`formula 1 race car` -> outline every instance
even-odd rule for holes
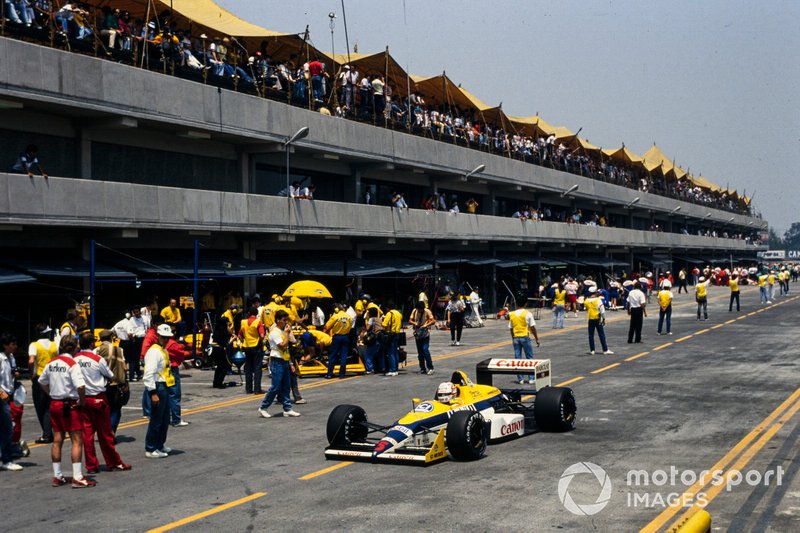
[[[462,370],[454,372],[450,381],[441,384],[433,401],[412,400],[413,409],[393,424],[386,426],[370,423],[363,408],[353,405],[339,405],[330,413],[326,428],[329,445],[325,450],[326,459],[381,461],[428,465],[450,457],[461,461],[476,460],[484,455],[487,443],[501,442],[540,431],[564,432],[575,428],[576,404],[572,389],[551,386],[550,360],[504,359],[495,358],[482,361],[477,366],[477,384],[473,383]],[[530,388],[499,389],[492,385],[492,375],[525,373],[535,377]]]

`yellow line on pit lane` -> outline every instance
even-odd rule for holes
[[[635,360],[639,358],[647,355],[652,352],[648,351],[645,351],[633,356],[629,357],[624,360],[625,362],[629,362]]]
[[[590,372],[592,374],[598,374],[606,371],[621,365],[621,364],[622,363],[618,362],[607,366]]]
[[[584,379],[584,376],[579,376],[560,383],[554,386],[559,387],[563,387],[571,384]]]
[[[800,398],[800,388],[798,388],[760,423],[756,426],[732,448],[713,466],[707,471],[712,472],[724,469],[728,464],[760,434],[769,427],[772,422],[791,405]],[[661,527],[683,508],[680,502],[689,501],[680,498],[675,500],[675,503],[666,509],[648,524],[641,529],[641,533],[650,533],[658,531]],[[686,490],[683,496],[692,498],[700,492],[711,480],[701,479]]]
[[[297,479],[300,480],[309,480],[322,475],[326,474],[353,464],[353,461],[345,461],[305,475]]]
[[[677,343],[682,342],[693,337],[694,335],[695,334],[691,334],[686,336],[685,336],[674,341],[674,343]]]
[[[740,476],[742,471],[753,458],[800,409],[800,400],[798,400],[788,412],[787,412],[776,422],[748,449],[739,458],[727,471],[724,478],[724,482],[717,485],[713,485],[705,494],[706,506],[725,488],[729,486],[732,476],[738,473]],[[673,525],[673,527],[687,519],[693,515],[701,509],[696,503],[684,513]]]
[[[264,492],[258,492],[253,494],[236,500],[213,508],[165,525],[149,530],[148,533],[162,533],[226,510],[262,497],[267,494]]]
[[[713,326],[709,329],[712,329],[710,330],[717,329],[724,326],[726,324],[718,324],[714,326]]]
[[[711,330],[708,328],[705,329],[701,330],[694,333],[694,335],[699,335],[707,332]]]
[[[737,319],[732,319],[727,321],[723,324],[730,324],[734,323]]]
[[[673,345],[675,343],[671,342],[668,342],[657,347],[653,348],[653,351],[658,351],[665,348]]]

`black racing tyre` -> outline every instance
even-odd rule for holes
[[[562,432],[572,430],[575,424],[576,416],[576,402],[572,389],[560,387],[545,387],[537,392],[534,404],[534,414],[537,425],[542,431]]]
[[[464,461],[470,461],[479,459],[484,455],[487,443],[486,426],[484,418],[479,412],[471,411],[460,411],[453,414],[448,422],[445,435],[447,447],[451,455],[455,460]]]
[[[336,446],[348,445],[354,443],[365,442],[368,432],[366,411],[358,406],[344,404],[335,407],[330,414],[327,423],[326,431],[329,444]]]

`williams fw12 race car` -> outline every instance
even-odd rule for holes
[[[391,425],[379,425],[370,422],[363,408],[353,405],[339,405],[330,413],[326,427],[329,445],[325,450],[326,459],[357,460],[427,465],[449,458],[461,461],[477,460],[484,455],[488,443],[498,443],[540,431],[563,432],[575,428],[576,404],[572,389],[551,386],[550,360],[492,358],[477,364],[477,383],[473,383],[462,370],[454,372],[450,381],[439,385],[435,399],[427,401],[412,400],[413,409]],[[523,373],[534,381],[528,388],[498,388],[492,385],[492,375]]]

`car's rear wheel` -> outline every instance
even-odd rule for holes
[[[355,443],[365,442],[368,433],[367,418],[366,413],[362,407],[351,405],[339,405],[333,409],[329,416],[326,429],[328,441],[331,445],[347,445]]]
[[[448,422],[445,435],[448,450],[453,458],[460,461],[468,461],[480,459],[485,453],[487,441],[485,418],[479,413],[472,411],[460,411],[453,414]]]
[[[534,415],[538,427],[545,431],[561,432],[570,430],[574,428],[576,417],[576,402],[572,389],[559,387],[545,387],[537,392],[534,404]]]

